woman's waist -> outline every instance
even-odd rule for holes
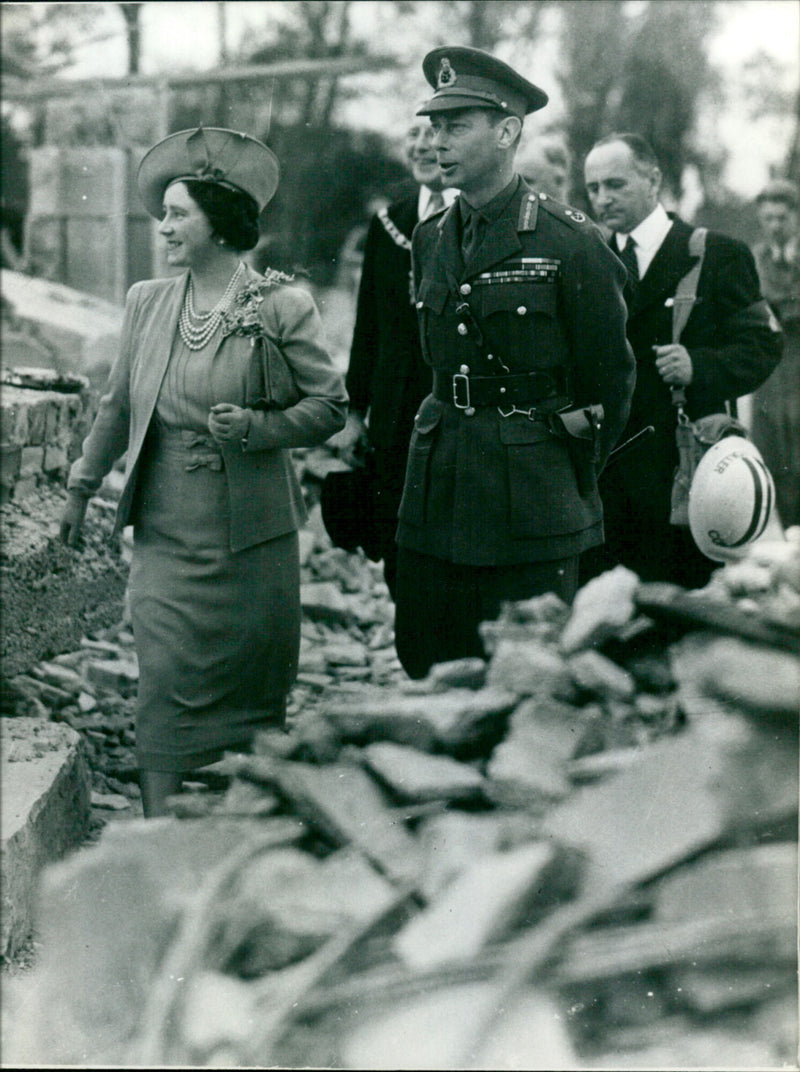
[[[156,456],[173,456],[182,460],[188,469],[203,466],[220,471],[223,467],[222,451],[220,447],[209,433],[196,429],[171,426],[157,420],[148,432],[147,440],[148,452]]]

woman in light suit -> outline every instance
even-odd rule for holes
[[[276,191],[279,173],[277,159],[263,143],[232,131],[204,128],[173,134],[148,150],[136,178],[147,210],[159,219],[169,265],[186,270],[176,277],[135,283],[127,297],[120,352],[80,458],[72,466],[61,533],[68,545],[77,545],[87,504],[118,457],[127,450],[124,483],[115,529],[133,524],[134,548],[130,577],[131,614],[139,664],[135,741],[145,817],[164,814],[167,797],[181,789],[182,773],[217,760],[225,749],[247,748],[257,728],[284,723],[286,697],[296,675],[300,628],[298,530],[307,515],[289,451],[322,443],[345,424],[348,394],[324,346],[318,312],[310,295],[277,271],[257,275],[240,260],[240,253],[257,244],[257,216]]]

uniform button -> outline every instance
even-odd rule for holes
[[[469,417],[474,416],[475,412],[475,407],[469,406],[463,410],[465,416]]]
[[[457,327],[457,332],[462,336],[467,335],[468,331],[467,326],[463,323],[459,323]]]
[[[487,359],[490,361],[494,360],[494,355],[492,354],[487,354]]]
[[[417,301],[416,304],[416,308],[419,309],[423,308],[423,302],[421,301]]]
[[[462,375],[468,375],[470,371],[469,365],[462,364],[459,369],[459,373]]]
[[[471,294],[472,288],[469,283],[464,283],[459,288],[460,292],[463,296],[467,296]]]
[[[526,315],[527,311],[527,307],[523,305],[521,305],[517,308],[516,312],[517,310],[518,315],[522,316]]]
[[[501,387],[500,389],[500,393],[503,394],[507,393],[506,392],[506,388],[505,387]]]
[[[547,194],[545,193],[540,193],[540,195],[539,195],[541,200],[546,200],[547,198]]]

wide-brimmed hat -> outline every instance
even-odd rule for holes
[[[520,75],[508,65],[482,50],[465,46],[443,46],[430,51],[423,60],[423,71],[428,82],[435,90],[433,97],[416,113],[420,115],[429,115],[439,111],[476,107],[493,108],[521,118],[527,114],[543,107],[548,103],[548,94]]]
[[[190,179],[213,183],[248,194],[257,204],[259,211],[271,200],[279,184],[280,170],[277,157],[266,145],[251,136],[222,128],[200,127],[171,134],[149,149],[140,163],[137,172],[137,185],[146,210],[156,218],[161,217],[164,192],[171,182]]]

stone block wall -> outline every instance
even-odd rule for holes
[[[24,499],[44,481],[65,479],[69,466],[79,453],[82,440],[88,429],[94,405],[88,382],[84,377],[64,376],[41,369],[33,369],[27,372],[12,371],[4,373],[0,401],[0,502]]]
[[[0,588],[3,606],[0,651],[2,677],[5,681],[44,658],[74,649],[87,632],[114,624],[121,619],[127,571],[117,544],[111,541],[114,506],[93,500],[86,518],[84,549],[77,551],[64,547],[59,540],[59,523],[66,499],[65,482],[69,466],[78,455],[95,410],[96,396],[82,376],[63,376],[49,370],[31,369],[4,371],[0,393],[0,525]]]

